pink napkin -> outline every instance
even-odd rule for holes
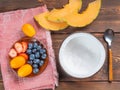
[[[52,46],[52,44],[50,32],[44,29],[38,25],[36,23],[33,18],[33,16],[43,12],[47,10],[45,5],[41,7],[33,8],[32,9],[20,10],[8,12],[2,13],[0,13],[0,58],[1,70],[4,84],[5,90],[32,90],[49,89],[55,89],[55,85],[58,85],[58,79],[56,67],[55,62],[55,58]],[[24,23],[28,23],[32,24],[35,28],[37,33],[35,37],[36,38],[42,42],[44,44],[48,51],[49,61],[49,63],[47,67],[42,74],[39,75],[31,78],[22,78],[18,77],[16,73],[13,73],[13,72],[9,65],[8,53],[10,49],[14,42],[18,40],[22,37],[24,37],[24,35],[22,31],[21,32],[21,28]]]

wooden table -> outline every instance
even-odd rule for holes
[[[59,88],[58,86],[56,90],[120,90],[120,0],[102,0],[102,7],[100,13],[98,17],[93,23],[88,26],[84,28],[76,28],[70,27],[62,31],[56,32],[52,32],[53,47],[55,51],[56,59],[57,63],[57,67],[60,77],[59,76],[60,83]],[[106,49],[106,44],[103,39],[103,33],[107,28],[112,28],[115,32],[115,36],[114,41],[112,46],[113,54],[113,69],[114,79],[112,83],[108,83],[108,57],[107,55],[106,60],[103,67],[102,67],[100,71],[93,76],[89,78],[83,79],[76,79],[69,76],[64,73],[60,67],[58,61],[58,54],[59,48],[63,40],[69,35],[76,32],[87,32],[91,33],[97,37],[103,44],[105,47]],[[41,3],[36,0],[0,0],[0,12],[4,12],[13,10],[22,9],[40,6],[40,5],[44,5],[43,4],[41,1]],[[56,8],[60,8],[69,1],[67,0],[44,0],[43,2],[46,3],[49,10],[56,7]],[[94,1],[92,0],[83,0],[83,6],[82,10],[84,10],[89,2]],[[1,73],[0,76],[0,90],[4,90],[4,88]]]

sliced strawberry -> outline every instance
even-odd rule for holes
[[[28,55],[25,53],[21,53],[18,55],[23,56],[27,61],[28,59]]]
[[[23,50],[22,44],[18,42],[16,44],[15,42],[14,48],[16,49],[17,53],[21,53]]]
[[[22,43],[23,51],[21,52],[25,52],[27,50],[28,44],[27,42],[20,42]]]
[[[12,48],[9,52],[9,56],[12,58],[13,58],[17,56],[17,52],[15,51],[16,50]]]

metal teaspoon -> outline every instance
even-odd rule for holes
[[[109,81],[112,82],[113,78],[113,74],[112,61],[112,55],[111,44],[113,40],[114,36],[114,31],[111,29],[107,29],[104,33],[104,38],[108,45],[108,49],[109,61]]]

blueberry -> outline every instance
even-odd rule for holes
[[[33,49],[32,51],[34,54],[37,50],[38,49]]]
[[[38,64],[33,64],[33,66],[32,64],[33,68],[38,68]]]
[[[33,44],[31,43],[29,43],[28,46],[29,49],[32,49],[33,48]]]
[[[46,49],[43,49],[43,53],[46,53]]]
[[[36,59],[36,63],[40,63],[41,62],[40,59]]]
[[[45,63],[44,62],[42,59],[39,64],[39,66],[41,66]]]
[[[35,55],[34,54],[30,54],[29,58],[30,60],[34,60],[35,59]]]
[[[38,52],[35,53],[35,58],[40,58],[40,53]]]
[[[37,48],[38,44],[37,42],[34,42],[33,45],[34,48]]]
[[[41,49],[39,51],[41,55],[43,52],[43,50]]]
[[[41,58],[44,59],[46,59],[47,55],[46,54],[42,54]]]
[[[43,47],[40,45],[38,47],[37,45],[37,50],[39,50]]]
[[[35,64],[39,64],[40,63],[40,59],[34,59],[34,61],[33,61]]]
[[[33,71],[34,74],[36,74],[40,71],[39,70],[38,68],[34,68]]]
[[[46,52],[46,50],[44,49],[40,49],[40,54],[42,54]]]
[[[31,65],[33,64],[33,61],[28,60],[27,63]]]
[[[31,48],[30,50],[29,48],[26,52],[27,54],[31,54],[32,52]]]

